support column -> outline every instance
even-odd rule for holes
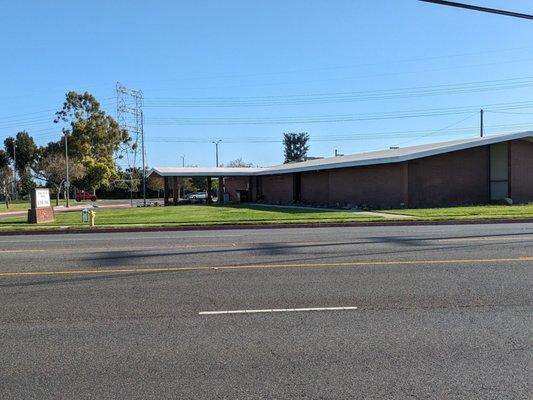
[[[169,179],[168,177],[164,177],[164,206],[168,206],[169,204]]]
[[[224,184],[223,177],[219,177],[218,180],[218,204],[223,204],[224,202],[224,198],[223,200],[224,194]]]
[[[409,207],[409,161],[405,161],[403,164],[403,199],[404,207]]]
[[[251,202],[253,201],[253,185],[254,181],[253,176],[251,176],[249,177],[248,190],[248,201]]]
[[[176,205],[178,204],[178,179],[177,177],[173,177],[172,181],[173,197],[173,204]]]
[[[212,202],[211,192],[212,186],[212,182],[211,177],[207,177],[207,198],[206,200],[207,204],[211,204]]]

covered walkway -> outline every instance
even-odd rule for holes
[[[206,200],[207,204],[213,204],[212,187],[212,183],[213,179],[218,179],[217,203],[222,204],[224,201],[224,194],[227,193],[225,186],[225,182],[224,178],[231,177],[251,177],[257,172],[261,171],[261,168],[243,168],[237,167],[233,168],[221,167],[217,168],[191,167],[159,167],[151,170],[147,177],[152,178],[162,178],[164,185],[164,205],[167,206],[171,204],[171,197],[173,204],[178,204],[180,188],[179,185],[179,178],[201,177],[206,179],[206,192],[207,196]]]

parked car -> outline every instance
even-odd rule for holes
[[[84,200],[96,201],[97,199],[95,192],[91,192],[82,190],[76,192],[75,198],[77,202]]]
[[[189,194],[187,198],[190,199],[196,200],[197,199],[206,199],[207,197],[207,193],[205,192],[197,192]]]

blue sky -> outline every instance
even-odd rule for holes
[[[148,164],[166,166],[181,164],[180,155],[185,155],[186,164],[211,166],[215,164],[213,139],[221,139],[220,160],[223,164],[240,157],[259,166],[282,163],[282,132],[305,131],[311,135],[310,156],[330,156],[336,148],[343,154],[478,135],[477,107],[485,107],[488,134],[533,129],[533,22],[433,5],[412,0],[273,0],[115,1],[93,0],[89,2],[59,0],[47,1],[4,2],[0,19],[3,58],[0,64],[0,139],[27,129],[41,145],[60,136],[59,128],[51,123],[54,111],[60,107],[67,90],[92,91],[111,115],[115,116],[115,82],[144,91],[145,101],[145,128]],[[533,14],[531,0],[468,0],[476,4]]]

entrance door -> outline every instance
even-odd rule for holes
[[[490,200],[500,200],[509,197],[509,171],[508,142],[501,143],[490,145]]]
[[[300,203],[301,201],[301,173],[294,173],[293,176],[293,202],[296,203]]]

